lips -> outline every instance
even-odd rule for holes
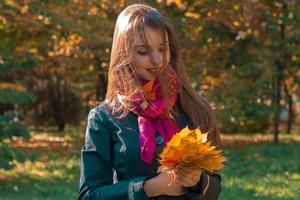
[[[161,70],[161,68],[150,68],[146,70],[151,73],[153,75],[158,75]]]

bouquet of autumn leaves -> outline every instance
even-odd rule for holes
[[[186,127],[172,137],[172,138],[167,144],[160,155],[159,161],[162,165],[158,168],[158,172],[163,172],[168,170],[172,170],[181,164],[187,164],[192,165],[200,169],[205,170],[212,172],[213,171],[222,169],[224,166],[223,162],[227,159],[221,155],[221,151],[216,149],[216,146],[212,146],[210,141],[207,141],[207,133],[202,133],[199,128],[192,130]]]

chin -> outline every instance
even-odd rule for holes
[[[147,76],[143,76],[142,78],[146,80],[153,80],[157,77],[149,75]]]
[[[155,80],[156,77],[150,77],[152,78],[148,78],[147,80]]]
[[[147,79],[148,80],[154,80],[158,77],[156,76],[152,76]]]

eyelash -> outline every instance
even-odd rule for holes
[[[145,55],[148,54],[148,51],[137,51],[137,53],[141,55]],[[163,49],[159,49],[159,52],[163,52]]]
[[[145,55],[149,52],[145,51],[138,51],[137,53],[141,55]]]

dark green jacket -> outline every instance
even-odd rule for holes
[[[157,149],[152,164],[147,164],[140,159],[139,134],[138,124],[136,115],[132,113],[120,121],[115,119],[109,115],[106,109],[102,106],[98,106],[90,111],[88,117],[88,121],[85,138],[85,142],[81,154],[81,171],[78,200],[144,200],[148,199],[143,189],[144,179],[153,177],[157,175],[157,166],[158,168],[157,155],[163,150],[163,139],[157,132]],[[196,191],[187,188],[185,196],[175,197],[162,196],[150,199],[199,199],[212,200],[217,199],[221,189],[220,176],[216,174],[210,174],[203,172],[201,178]],[[176,120],[180,128],[185,128],[188,124],[190,129],[194,128],[191,121],[182,109],[178,108],[181,114]],[[204,195],[204,187],[209,186]]]

